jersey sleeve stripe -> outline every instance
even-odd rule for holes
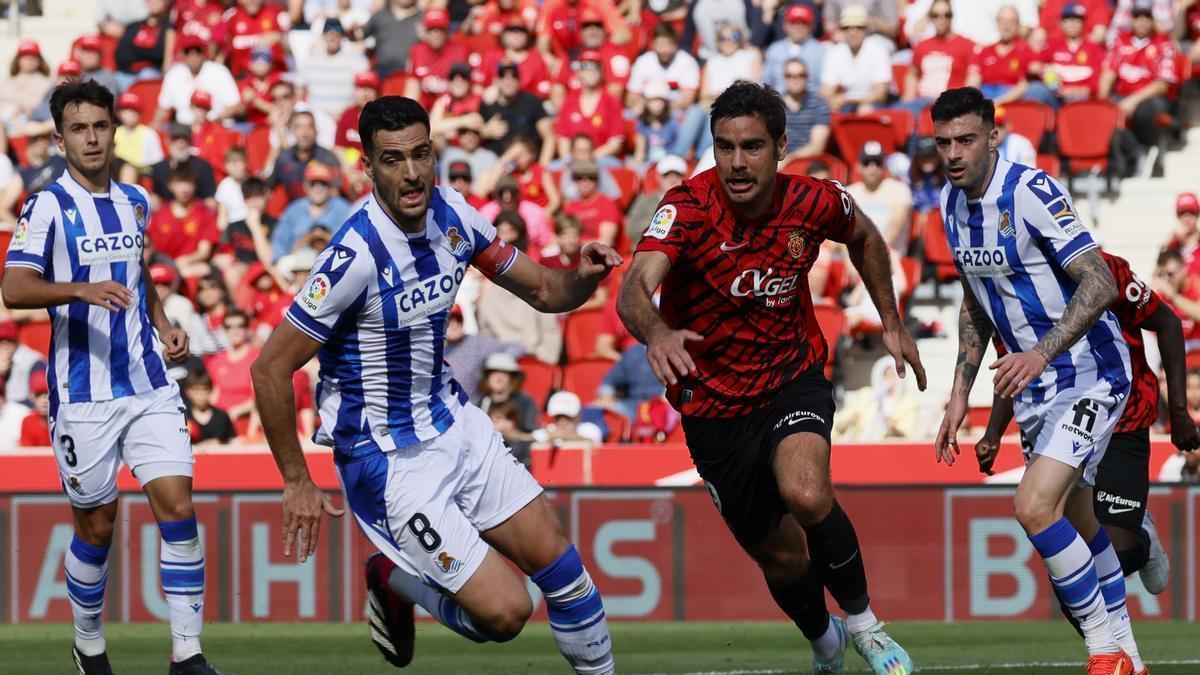
[[[294,303],[287,311],[285,315],[288,320],[300,330],[313,339],[323,344],[329,340],[332,334],[330,330],[309,317],[302,310],[298,310]]]
[[[42,260],[39,256],[18,251],[9,251],[8,258],[5,264],[5,268],[14,267],[20,267],[33,269],[41,273],[45,272]]]
[[[1081,254],[1087,251],[1098,248],[1090,235],[1084,233],[1075,238],[1065,247],[1058,252],[1056,257],[1060,265],[1064,268],[1066,267]]]

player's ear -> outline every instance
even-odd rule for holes
[[[776,162],[781,161],[785,155],[788,143],[786,132],[777,140],[775,148],[775,156],[774,158]]]
[[[999,130],[997,126],[993,126],[988,136],[988,142],[990,150],[997,150],[999,143]]]

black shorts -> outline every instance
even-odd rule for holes
[[[1132,532],[1140,532],[1148,498],[1150,442],[1148,429],[1138,431],[1114,433],[1097,470],[1094,491],[1094,511],[1101,524],[1116,526]]]
[[[741,546],[749,548],[774,531],[787,509],[780,495],[772,466],[775,449],[786,436],[802,432],[816,433],[829,442],[835,408],[831,383],[825,379],[822,367],[818,366],[806,371],[783,387],[769,405],[742,416],[726,418],[683,417],[681,422],[692,459],[722,517]]]

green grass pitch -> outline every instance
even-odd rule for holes
[[[797,630],[787,623],[617,623],[612,624],[619,673],[689,673],[726,674],[809,673],[809,650]],[[1083,645],[1065,622],[996,623],[896,623],[888,630],[911,651],[920,672],[984,674],[989,673],[1081,673]],[[206,653],[225,675],[336,675],[396,673],[370,644],[365,624],[207,624],[204,639]],[[414,674],[533,673],[570,674],[545,623],[531,624],[518,639],[506,644],[475,645],[439,626],[423,622],[418,628],[415,662],[401,672]],[[0,626],[0,672],[10,675],[74,673],[70,653],[71,626],[47,625]],[[1143,623],[1135,625],[1143,655],[1149,658],[1153,675],[1200,674],[1200,628],[1191,623]],[[165,674],[170,642],[166,624],[108,625],[109,653],[116,675]],[[868,672],[856,653],[847,655],[848,672]]]

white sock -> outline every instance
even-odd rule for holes
[[[425,584],[419,579],[395,567],[390,574],[388,580],[389,588],[404,599],[425,609],[438,621],[452,630],[476,642],[485,642],[491,639],[474,625],[469,615],[461,605]]]
[[[72,541],[65,557],[66,584],[76,632],[75,645],[83,655],[93,656],[106,652],[106,643],[102,626],[103,607],[108,565],[107,560],[109,547],[97,547],[75,537]]]
[[[848,614],[846,618],[847,628],[851,635],[856,635],[868,631],[879,622],[869,606],[862,613]]]
[[[198,534],[195,515],[183,520],[158,523],[162,537],[160,567],[162,586],[168,604],[172,638],[172,654],[174,662],[181,662],[201,652],[200,635],[203,623],[203,614],[205,579],[205,565],[204,556]]]
[[[547,602],[547,613],[558,648],[578,675],[606,675],[615,672],[611,638],[602,600],[575,547],[571,545],[554,562],[531,576],[531,580],[542,590]]]
[[[1135,672],[1140,672],[1144,667],[1133,633],[1126,602],[1126,587],[1120,562],[1105,530],[1101,527],[1088,545],[1094,559],[1098,580],[1108,615],[1110,626],[1116,642],[1129,656],[1133,664]]]
[[[1117,653],[1120,649],[1115,641],[1096,573],[1096,566],[1090,550],[1082,538],[1066,519],[1062,518],[1043,531],[1028,537],[1042,556],[1052,583],[1058,591],[1060,597],[1077,620],[1083,633],[1087,650],[1090,655]]]
[[[830,617],[827,629],[823,635],[816,640],[809,641],[816,658],[821,661],[828,661],[839,654],[843,647],[842,642],[838,634],[833,617]]]

